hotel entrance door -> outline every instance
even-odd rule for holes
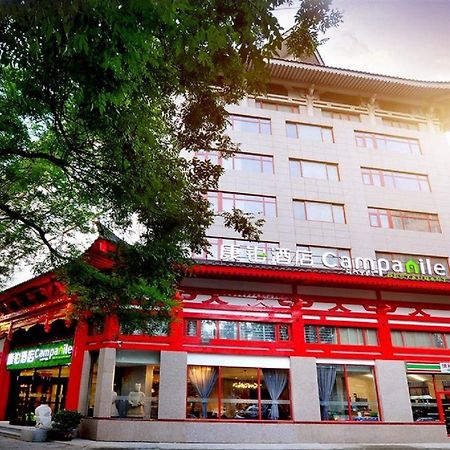
[[[65,403],[68,380],[70,370],[68,366],[57,366],[55,367],[32,369],[27,369],[20,371],[16,371],[12,376],[10,394],[8,403],[7,416],[11,423],[25,425],[25,424],[32,425],[34,412],[35,408],[40,405],[42,401],[46,401],[51,408],[53,414],[65,407]]]

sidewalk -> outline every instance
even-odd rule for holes
[[[450,443],[440,444],[410,444],[406,445],[396,444],[385,444],[381,445],[367,444],[351,444],[347,445],[343,444],[278,444],[280,445],[258,444],[251,445],[245,444],[231,444],[227,445],[210,443],[194,444],[155,443],[117,442],[101,442],[82,439],[75,439],[69,442],[57,441],[52,441],[41,443],[31,442],[27,442],[16,439],[0,436],[0,450],[109,450],[126,450],[130,449],[139,450],[244,450],[383,450],[433,450],[450,449]]]

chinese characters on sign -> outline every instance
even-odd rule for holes
[[[307,266],[312,267],[313,263],[312,252],[303,250],[292,251],[286,248],[271,248],[269,253],[264,249],[257,246],[247,245],[249,246],[241,246],[233,244],[230,244],[221,246],[220,260],[225,261],[256,263],[282,265]]]
[[[73,349],[73,345],[72,341],[62,341],[48,344],[44,344],[39,347],[27,348],[13,351],[8,354],[7,361],[7,369],[12,370],[29,368],[48,367],[68,364],[70,363]]]

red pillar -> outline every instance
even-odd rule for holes
[[[87,334],[87,325],[84,321],[78,323],[76,327],[74,338],[71,363],[66,402],[66,409],[71,410],[77,410],[78,408],[80,391],[82,372],[83,374],[83,363]]]
[[[379,333],[379,344],[382,351],[382,355],[383,359],[391,359],[393,355],[392,341],[391,336],[391,332],[387,312],[390,311],[390,306],[384,303],[381,296],[381,294],[378,290],[376,293],[378,302],[376,309],[377,313],[377,319],[379,327],[378,329]]]
[[[0,352],[0,420],[6,420],[6,412],[7,404],[9,396],[10,380],[10,372],[6,369],[7,358],[10,348],[10,340],[6,336],[3,347],[2,352]]]

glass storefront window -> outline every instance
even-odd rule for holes
[[[439,418],[436,398],[435,385],[433,379],[433,375],[429,374],[408,374],[407,377],[408,381],[408,385],[414,421],[422,422],[427,421],[434,421],[439,420]]]
[[[124,417],[135,418],[158,419],[159,372],[159,365],[154,364],[142,365],[120,365],[116,364],[114,383],[114,388],[111,409],[111,417]]]
[[[323,365],[319,364],[317,370],[321,416],[321,420],[334,420],[379,421],[379,412],[373,370],[372,366],[340,365],[335,364],[329,365]]]
[[[409,373],[407,376],[411,404],[414,421],[420,422],[437,421],[439,420],[439,415],[436,397],[436,392],[446,391],[450,391],[450,375],[437,374]]]
[[[243,368],[227,367],[194,366],[188,366],[187,418],[220,419],[255,420],[290,420],[290,408],[288,378],[288,370],[278,369]]]

